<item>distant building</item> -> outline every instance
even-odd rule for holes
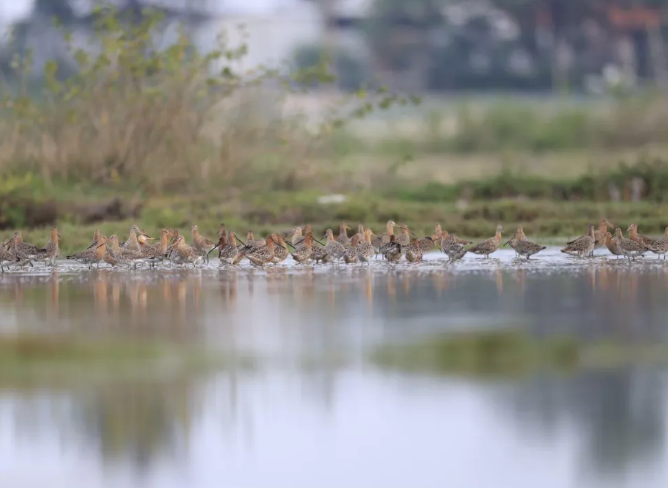
[[[227,39],[233,47],[245,41],[248,47],[248,54],[240,63],[246,69],[263,64],[275,66],[290,60],[297,48],[307,45],[317,45],[326,42],[328,34],[336,45],[363,56],[367,49],[362,36],[355,24],[357,20],[364,17],[369,9],[372,0],[334,0],[332,12],[332,30],[328,32],[326,17],[317,0],[251,0],[244,3],[237,1],[222,4],[221,19],[216,29],[225,31]],[[240,32],[239,26],[244,26]]]

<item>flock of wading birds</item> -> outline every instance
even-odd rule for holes
[[[161,262],[176,265],[196,265],[209,261],[209,255],[217,250],[221,265],[236,265],[245,259],[258,266],[282,263],[290,254],[297,263],[322,262],[368,263],[380,254],[388,263],[396,263],[404,257],[410,263],[420,262],[424,254],[437,248],[452,261],[462,259],[468,252],[488,257],[499,249],[502,239],[502,226],[497,226],[495,236],[475,244],[447,232],[437,225],[433,235],[416,238],[406,225],[400,225],[398,236],[394,231],[396,224],[388,220],[385,234],[377,235],[360,224],[357,233],[351,237],[346,232],[351,229],[345,223],[341,224],[338,237],[329,228],[323,237],[324,243],[314,237],[310,225],[293,228],[290,243],[279,233],[270,234],[264,239],[255,239],[252,231],[248,233],[245,242],[221,225],[217,242],[200,235],[196,224],[192,228],[192,242],[189,246],[178,230],[163,228],[158,242],[151,244],[152,238],[137,226],[132,226],[128,240],[120,244],[117,235],[104,236],[96,229],[92,242],[86,249],[67,258],[91,267],[99,264],[138,266],[141,262],[152,267]],[[637,233],[636,223],[628,227],[629,238],[625,238],[620,228],[616,228],[614,237],[607,229],[615,227],[603,217],[596,232],[594,225],[590,225],[587,234],[569,242],[561,252],[582,258],[593,256],[594,248],[605,246],[613,255],[627,257],[630,261],[649,252],[665,257],[668,250],[668,227],[663,238],[656,240]],[[40,261],[54,267],[59,254],[59,236],[57,228],[53,228],[48,243],[42,248],[24,241],[19,231],[0,245],[0,268],[33,266],[33,261]],[[515,250],[517,258],[528,258],[547,248],[528,240],[521,225],[506,243]]]

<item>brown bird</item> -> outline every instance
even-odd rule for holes
[[[308,261],[312,258],[313,248],[313,237],[312,232],[309,232],[304,235],[303,241],[300,244],[296,245],[294,250],[292,256],[295,261],[299,263],[304,263]]]
[[[265,245],[254,248],[250,250],[246,253],[246,257],[254,264],[260,266],[267,264],[272,262],[274,258],[274,246],[275,242],[271,234],[265,240]]]
[[[171,233],[170,229],[162,228],[160,235],[160,242],[153,244],[148,244],[146,236],[139,236],[138,238],[140,245],[140,251],[143,258],[147,259],[152,266],[155,266],[158,262],[162,262],[166,259],[165,255],[169,246],[169,244]]]
[[[190,246],[185,243],[185,239],[183,235],[179,235],[174,245],[170,258],[171,261],[177,264],[192,264],[194,267],[201,262],[203,258],[200,253]]]
[[[546,247],[532,242],[527,239],[523,231],[523,227],[519,226],[516,233],[515,232],[516,238],[515,244],[513,247],[516,253],[521,257],[525,257],[530,260],[530,256],[535,254],[547,248]]]
[[[646,245],[642,243],[635,240],[629,239],[624,238],[622,232],[620,228],[615,228],[616,235],[615,235],[619,248],[622,252],[630,261],[635,259],[635,257],[641,256],[650,250]]]
[[[289,252],[287,244],[282,234],[272,233],[272,238],[275,244],[274,249],[273,263],[280,263],[284,261],[289,256]]]
[[[322,237],[327,239],[326,243],[324,248],[329,258],[337,260],[343,257],[345,250],[345,245],[334,239],[334,238],[332,229],[327,229],[326,234]]]
[[[620,256],[625,256],[619,247],[619,244],[616,236],[613,238],[610,232],[606,232],[604,241],[607,248],[611,254],[616,255],[618,260]],[[620,231],[621,233],[621,228]]]
[[[648,248],[652,246],[655,242],[655,240],[644,235],[638,234],[637,229],[637,224],[631,223],[627,230],[629,233],[629,238],[633,241],[637,242]]]
[[[442,231],[440,248],[441,252],[447,255],[450,262],[464,257],[467,251],[464,245],[472,244],[472,242],[457,237],[456,234],[450,234],[446,231]]]
[[[50,266],[55,267],[56,260],[59,255],[59,243],[60,237],[57,228],[53,227],[51,231],[49,240],[43,249],[44,253],[43,258],[46,266],[47,262]]]
[[[371,235],[372,233],[370,228],[366,228],[364,240],[359,242],[356,248],[356,253],[357,259],[361,262],[365,262],[370,264],[370,262],[376,252],[376,250],[372,243]]]
[[[437,225],[435,233],[430,236],[426,236],[422,238],[418,239],[418,245],[423,253],[429,252],[433,250],[436,243],[440,246],[442,232],[439,225]]]
[[[572,241],[569,242],[565,248],[560,251],[563,253],[581,257],[590,256],[594,249],[596,244],[596,241],[594,229],[594,225],[589,225],[588,234]]]
[[[35,245],[27,242],[23,241],[22,235],[20,231],[16,231],[14,234],[14,239],[16,247],[18,252],[24,254],[31,259],[43,259],[46,253],[44,249],[42,249]]]
[[[400,232],[399,236],[396,237],[396,242],[397,242],[403,247],[407,247],[411,242],[410,232],[408,226],[404,225],[400,225]]]
[[[213,248],[215,244],[212,240],[200,235],[198,229],[198,225],[192,225],[192,246],[195,250],[201,254],[205,262],[209,263],[209,253]]]
[[[377,254],[380,253],[380,249],[383,245],[388,243],[390,240],[390,236],[394,234],[394,227],[396,226],[395,221],[389,220],[386,225],[386,233],[382,235],[373,237],[371,242]]]
[[[107,250],[103,259],[104,261],[113,266],[120,264],[133,264],[135,270],[138,264],[146,259],[143,254],[141,248],[141,243],[140,246],[140,250],[136,251],[130,247],[124,248],[119,245],[118,237],[116,235],[112,235],[108,240],[108,244],[111,244],[111,248]],[[144,235],[139,238],[144,239]]]
[[[650,247],[651,251],[656,254],[657,253],[659,260],[663,254],[664,260],[667,252],[668,252],[668,227],[666,227],[664,231],[664,236],[661,238],[656,240]]]
[[[91,243],[87,248],[88,249],[95,247],[97,247],[97,245],[100,239],[101,235],[100,231],[99,229],[95,229],[93,239]]]
[[[411,244],[405,248],[405,255],[407,260],[412,263],[416,263],[422,261],[423,253],[420,247],[419,241],[418,239],[414,239],[412,244]]]
[[[218,255],[219,259],[222,264],[233,265],[237,263],[237,259],[239,255],[239,246],[236,239],[236,235],[234,232],[230,232],[229,236],[229,240],[227,240],[226,236],[221,236],[219,243],[219,251]]]
[[[147,234],[136,225],[133,225],[131,228],[128,240],[120,247],[134,250],[132,251],[140,252],[140,246],[136,236],[142,235],[148,238],[151,238]]]
[[[15,258],[5,246],[3,242],[3,244],[0,248],[0,270],[3,274],[5,266],[7,267],[15,262]],[[9,241],[7,241],[7,245],[9,245]]]
[[[348,247],[350,244],[350,239],[347,234],[347,230],[351,230],[350,229],[344,221],[340,226],[339,234],[338,235],[336,239],[337,241],[345,247]]]
[[[389,242],[381,247],[380,251],[383,256],[387,261],[392,262],[396,262],[400,260],[402,255],[402,245],[398,242],[395,235],[391,235]]]
[[[9,250],[10,260],[13,265],[17,266],[22,267],[29,264],[32,268],[33,264],[29,254],[25,250],[21,250],[17,241],[17,234],[20,236],[21,233],[15,233],[9,241]]]
[[[99,268],[99,263],[103,260],[106,253],[106,245],[109,239],[105,236],[100,236],[97,247],[89,248],[76,254],[67,256],[67,260],[75,260],[80,262],[83,264],[88,264],[90,269],[93,264],[97,264]]]
[[[358,262],[357,253],[357,248],[360,242],[359,233],[356,233],[353,237],[349,246],[346,250],[343,257],[346,264],[352,264]]]
[[[501,241],[502,230],[503,230],[501,225],[497,225],[496,232],[495,236],[477,244],[471,248],[466,251],[474,254],[483,255],[487,258],[498,249]]]
[[[593,237],[595,241],[593,250],[588,254],[593,257],[593,252],[595,248],[605,246],[605,236],[608,227],[613,228],[615,226],[603,217],[599,222],[599,229],[593,233]],[[578,240],[585,239],[588,243],[587,238],[589,237],[589,233],[576,239],[572,241],[567,242],[567,247],[573,245],[578,249],[587,243],[581,244],[576,244]]]

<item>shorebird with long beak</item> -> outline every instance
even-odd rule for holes
[[[103,261],[113,267],[123,264],[128,264],[129,262],[120,258],[121,250],[119,243],[117,234],[112,234],[108,239],[108,240],[104,256],[103,257]]]
[[[170,257],[171,261],[177,264],[192,264],[194,267],[201,262],[202,262],[203,258],[193,247],[186,244],[184,236],[180,235],[176,241]]]
[[[138,243],[137,237],[141,235],[149,239],[152,239],[147,234],[136,225],[133,225],[130,230],[129,239],[120,247],[138,252],[141,252],[139,241]]]
[[[423,253],[420,247],[419,241],[416,237],[410,245],[406,246],[405,251],[406,260],[412,263],[417,263],[422,261],[423,257]]]
[[[230,232],[228,240],[226,235],[221,236],[218,245],[219,251],[218,256],[221,264],[232,265],[237,263],[237,259],[239,255],[239,245],[237,242],[235,232]]]
[[[616,238],[619,248],[622,252],[630,261],[650,251],[649,247],[641,242],[635,240],[629,239],[624,238],[622,232],[620,228],[616,228]]]
[[[332,229],[328,229],[323,237],[326,241],[324,248],[329,258],[337,260],[342,258],[345,252],[345,245],[335,239],[333,233]]]
[[[303,240],[296,246],[292,254],[293,259],[298,263],[302,264],[308,261],[312,258],[313,250],[313,237],[312,232],[307,232],[304,236]]]
[[[341,244],[346,248],[350,245],[350,239],[347,234],[347,230],[351,230],[344,221],[340,226],[339,233],[336,239],[337,242]]]
[[[456,234],[450,234],[446,231],[442,231],[440,248],[441,252],[447,255],[449,261],[454,261],[463,258],[467,251],[466,250],[465,245],[472,244],[472,242],[457,237]]]
[[[89,248],[97,247],[97,245],[100,239],[101,235],[100,231],[99,229],[95,229],[93,239],[91,243],[86,249],[91,249]]]
[[[252,230],[249,230],[247,233],[246,243],[245,245],[251,250],[259,248],[266,246],[266,239],[257,239],[257,241],[254,237],[254,234]]]
[[[590,256],[596,245],[596,241],[594,229],[594,225],[589,225],[588,230],[588,234],[572,241],[569,242],[565,248],[560,251],[563,253],[568,254],[582,258],[583,257]]]
[[[41,260],[45,258],[46,252],[45,250],[33,244],[22,241],[24,240],[20,231],[16,231],[14,234],[14,239],[16,247],[18,252],[23,254],[30,259]]]
[[[411,241],[410,231],[407,225],[401,225],[400,228],[400,233],[398,237],[397,235],[396,241],[403,247],[401,248],[406,247],[410,245]]]
[[[293,247],[293,248],[299,244],[303,241],[303,237],[302,228],[298,226],[293,229],[293,233],[291,239],[291,243]]]
[[[438,243],[440,248],[440,241],[442,234],[440,226],[441,225],[437,225],[434,234],[418,239],[418,245],[422,253],[426,253],[434,250],[435,244]]]
[[[14,266],[23,267],[27,265],[33,266],[32,260],[30,255],[26,251],[22,250],[17,242],[17,234],[20,236],[20,233],[15,233],[9,242],[9,251],[12,263]]]
[[[615,226],[609,221],[605,218],[601,218],[599,222],[599,229],[595,233],[595,241],[596,239],[595,249],[605,247],[606,235],[608,233],[608,229],[615,229]],[[593,250],[592,253],[593,256]]]
[[[286,260],[290,253],[289,252],[287,244],[282,234],[275,233],[271,234],[275,244],[274,249],[274,254],[272,262],[276,264],[280,263]]]
[[[546,246],[542,246],[533,242],[529,241],[523,231],[523,227],[519,226],[516,233],[518,237],[514,247],[515,252],[521,257],[526,257],[527,260],[529,260],[531,256],[536,254],[541,251],[546,249]]]
[[[171,237],[170,244],[167,248],[165,255],[166,258],[171,261],[170,257],[174,248],[175,243],[179,236],[180,235],[178,229],[173,229],[169,228]]]
[[[501,225],[497,225],[496,230],[495,236],[479,243],[475,245],[471,248],[467,250],[467,252],[480,255],[484,255],[486,259],[490,257],[488,256],[493,253],[497,250],[500,244],[503,229]]]
[[[154,244],[148,244],[148,238],[142,235],[138,237],[138,240],[140,245],[142,257],[148,261],[153,268],[158,263],[167,259],[165,255],[169,246],[169,244],[171,233],[170,229],[162,228],[160,235],[160,241]]]
[[[666,227],[664,231],[664,236],[656,240],[651,244],[650,248],[653,253],[657,254],[659,260],[663,255],[664,261],[667,251],[668,253],[668,227]]]
[[[605,235],[609,226],[609,228],[614,228],[614,225],[607,220],[606,218],[602,218],[599,222],[599,229],[593,233],[594,243],[594,247],[588,255],[593,256],[593,251],[597,248],[605,246]],[[582,247],[582,244],[586,246],[588,241],[587,239],[590,237],[588,227],[588,234],[584,236],[578,237],[577,239],[567,242],[567,250],[571,245],[576,249]],[[585,239],[585,243],[583,244],[582,243],[578,244],[581,239]]]
[[[98,247],[89,248],[76,254],[67,256],[67,260],[75,260],[80,262],[83,264],[89,264],[89,269],[96,263],[99,269],[99,263],[103,260],[106,253],[107,244],[108,240],[106,236],[101,236],[97,246]]]
[[[356,235],[358,236],[358,242],[362,242],[364,239],[365,233],[365,229],[363,224],[358,224],[358,231]]]
[[[345,264],[352,264],[358,262],[357,253],[357,248],[360,242],[359,233],[356,233],[353,237],[349,246],[345,251],[343,256]]]
[[[50,237],[44,248],[43,247],[44,254],[42,258],[45,262],[45,265],[49,264],[51,267],[55,267],[57,257],[59,256],[59,246],[60,236],[56,227],[53,227],[50,234]]]
[[[364,240],[359,242],[356,248],[356,254],[357,258],[360,262],[364,262],[370,264],[371,258],[372,260],[376,251],[372,243],[372,233],[370,228],[366,228],[364,234]]]
[[[629,239],[633,241],[637,242],[648,248],[655,244],[655,240],[651,238],[644,235],[638,234],[637,224],[633,223],[628,226],[627,232],[629,232]]]
[[[15,262],[15,258],[3,244],[0,248],[0,271],[4,274],[4,269]],[[6,242],[9,244],[9,241]]]
[[[516,249],[516,246],[518,242],[522,239],[526,239],[526,236],[524,236],[523,231],[519,226],[517,230],[513,235],[512,235],[510,239],[503,244],[502,247],[506,247],[504,246],[509,245],[515,252],[515,257],[518,257],[519,255]]]
[[[209,263],[209,252],[215,244],[212,240],[200,235],[198,229],[198,225],[193,225],[192,230],[192,247],[203,256],[205,262]]]
[[[618,260],[620,256],[624,256],[624,254],[620,248],[619,245],[618,239],[616,235],[613,237],[610,232],[606,232],[605,239],[604,237],[605,244],[607,248],[611,254],[617,256]]]
[[[390,241],[390,236],[394,234],[394,227],[396,226],[395,221],[389,220],[386,225],[386,233],[382,235],[378,236],[373,236],[371,243],[375,250],[376,254],[382,253],[380,251],[381,247],[386,244]]]
[[[384,258],[390,263],[399,261],[402,256],[402,245],[397,241],[397,237],[391,234],[389,242],[381,247],[380,251]]]
[[[150,238],[143,234],[138,237],[131,230],[131,239],[136,240],[140,250],[135,250],[133,242],[129,247],[119,247],[117,242],[113,243],[112,244],[115,257],[121,262],[132,264],[135,269],[137,268],[138,264],[145,262],[149,259],[144,256],[139,239],[145,240]]]
[[[246,253],[246,256],[249,260],[253,264],[257,266],[263,266],[266,264],[273,262],[274,256],[274,245],[276,244],[272,235],[269,235],[265,240],[265,245],[254,248],[250,250]]]

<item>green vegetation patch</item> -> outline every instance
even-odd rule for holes
[[[136,340],[102,339],[81,339],[66,335],[60,336],[28,334],[0,335],[0,379],[67,378],[138,376],[160,374],[165,371],[196,372],[214,368],[238,366],[245,367],[251,365],[247,358],[234,358],[197,347]]]
[[[620,367],[625,365],[648,363],[668,364],[668,344],[626,343],[613,340],[604,340],[596,342],[583,342],[574,337],[564,336],[539,339],[520,329],[504,329],[441,334],[417,343],[394,345],[385,345],[372,352],[371,359],[382,367],[407,371],[428,372],[438,374],[500,378],[521,376],[539,369],[566,372],[581,369],[600,369]]]
[[[461,182],[450,185],[432,182],[420,187],[403,187],[391,190],[395,196],[405,201],[453,202],[459,199],[478,201],[520,197],[530,199],[545,199],[561,201],[582,201],[599,202],[632,200],[635,195],[639,200],[662,203],[668,199],[668,161],[661,158],[647,159],[641,158],[636,164],[620,163],[609,170],[595,172],[591,171],[573,179],[564,179],[557,175],[549,178],[510,170],[505,170],[490,178]]]

